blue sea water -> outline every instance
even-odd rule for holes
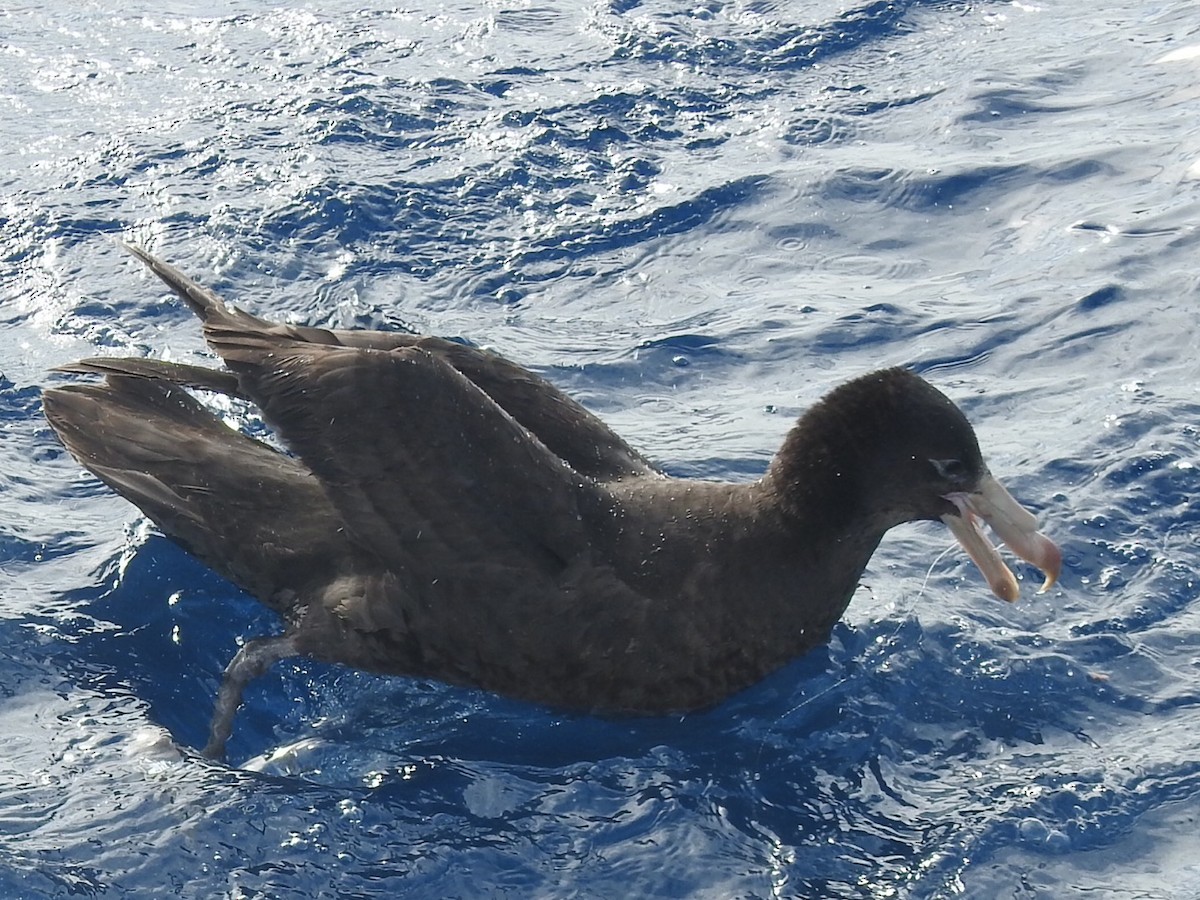
[[[620,0],[421,0],[405,5],[217,0],[200,16],[192,3],[96,0],[0,8],[0,897],[216,897],[1183,898],[1200,896],[1200,395],[1200,229],[1200,17],[1186,0],[1067,2]],[[140,242],[252,311],[303,323],[413,329],[487,344],[549,376],[676,474],[743,481],[759,474],[795,416],[834,384],[881,365],[911,364],[958,401],[973,420],[991,467],[1064,547],[1062,584],[1039,597],[1029,570],[1020,603],[997,602],[942,528],[906,526],[885,539],[832,642],[713,711],[633,722],[558,713],[462,689],[289,660],[254,685],[238,718],[228,766],[199,759],[219,675],[240,641],[278,628],[272,616],[175,547],[63,453],[40,414],[49,367],[101,352],[206,359],[195,323],[116,243]],[[229,420],[261,434],[252,409],[226,408]]]

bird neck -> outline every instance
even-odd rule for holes
[[[863,480],[878,436],[872,434],[873,424],[839,406],[822,402],[810,409],[790,431],[763,478],[763,487],[773,495],[786,518],[802,530],[817,529],[826,533],[840,533],[862,528],[870,512]]]

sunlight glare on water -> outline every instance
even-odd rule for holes
[[[422,2],[399,7],[236,0],[210,5],[90,2],[0,9],[0,423],[0,786],[0,895],[244,897],[1186,897],[1200,892],[1193,838],[1200,809],[1196,496],[1200,495],[1196,250],[1200,212],[1200,37],[1189,4],[972,3],[584,2]],[[196,323],[117,243],[141,242],[229,299],[269,318],[336,327],[409,328],[489,346],[551,378],[673,474],[742,481],[758,477],[795,417],[835,384],[880,366],[911,365],[962,405],[992,468],[1064,548],[1062,584],[1038,597],[1034,572],[1021,568],[1022,600],[999,604],[942,528],[907,526],[887,536],[830,643],[718,707],[697,715],[628,721],[564,714],[439,684],[287,660],[250,688],[224,766],[199,759],[220,673],[241,642],[279,628],[272,615],[183,553],[64,454],[40,413],[49,368],[100,352],[208,362]],[[255,411],[226,402],[219,414],[260,437],[265,429]]]

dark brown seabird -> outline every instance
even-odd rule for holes
[[[207,342],[226,364],[221,370],[150,359],[93,358],[62,367],[63,372],[103,375],[105,381],[44,391],[44,413],[67,449],[90,471],[137,506],[169,537],[284,617],[285,634],[248,641],[224,672],[205,755],[222,757],[245,685],[282,657],[301,655],[381,673],[434,678],[550,705],[596,712],[651,714],[692,710],[717,703],[829,638],[884,532],[903,522],[940,519],[948,525],[1001,599],[1015,600],[1019,585],[977,523],[985,520],[1015,553],[1045,572],[1045,591],[1059,576],[1061,552],[987,470],[970,423],[953,403],[919,376],[899,368],[873,372],[838,387],[800,417],[761,480],[740,485],[669,478],[584,408],[540,377],[492,353],[434,337],[369,331],[330,330],[269,322],[234,308],[141,248],[129,248],[200,316]],[[290,456],[227,426],[184,389],[216,391],[252,401],[294,454]]]

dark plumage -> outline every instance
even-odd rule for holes
[[[217,370],[147,359],[90,359],[63,368],[66,372],[104,375],[105,381],[46,390],[45,415],[72,454],[185,548],[282,615],[286,634],[250,642],[227,668],[206,753],[221,755],[245,684],[282,656],[303,655],[379,672],[431,677],[552,705],[604,712],[663,713],[712,705],[827,639],[885,531],[906,521],[941,518],[949,524],[1003,598],[1014,599],[1017,583],[974,523],[985,517],[1011,547],[1056,579],[1059,551],[987,471],[971,427],[954,404],[918,376],[898,368],[868,374],[835,389],[798,421],[762,479],[745,485],[668,478],[594,416],[541,378],[494,354],[436,338],[393,333],[324,330],[271,323],[228,306],[174,268],[131,247],[203,320],[205,338],[227,367]],[[287,455],[227,427],[182,388],[201,388],[250,399],[295,455]]]

